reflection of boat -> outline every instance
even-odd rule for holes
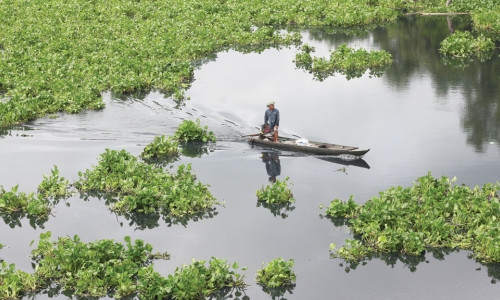
[[[346,154],[358,156],[361,156],[367,153],[371,149],[360,149],[357,147],[348,146],[309,141],[307,145],[297,145],[295,139],[280,137],[279,138],[278,142],[273,142],[266,138],[257,137],[255,138],[250,138],[249,141],[252,145],[256,145],[279,149],[294,151],[313,154],[320,155],[337,155]]]
[[[363,168],[370,169],[370,167],[367,162],[362,159],[350,160],[345,160],[338,157],[327,156],[323,156],[321,157],[317,157],[318,159],[338,164],[349,166],[354,166]]]

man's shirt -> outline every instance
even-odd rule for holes
[[[279,126],[280,117],[279,115],[279,111],[276,109],[273,110],[267,109],[265,113],[265,120],[264,124],[269,123],[271,129],[275,126]]]

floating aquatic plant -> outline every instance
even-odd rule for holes
[[[394,187],[380,193],[379,197],[374,197],[363,205],[358,205],[351,199],[347,202],[343,202],[337,199],[331,202],[326,214],[331,217],[349,219],[349,226],[353,233],[360,236],[361,241],[348,241],[344,247],[337,250],[332,244],[333,255],[348,259],[360,259],[371,252],[380,253],[398,252],[409,255],[420,255],[430,248],[446,248],[471,250],[476,259],[484,263],[491,263],[500,262],[500,226],[497,220],[500,218],[499,183],[485,185],[481,188],[477,186],[473,188],[463,185],[459,186],[454,184],[455,180],[444,177],[437,179],[430,174],[420,178],[410,188]]]
[[[168,158],[171,157],[177,157],[179,154],[179,145],[177,141],[171,137],[165,137],[165,135],[155,137],[153,141],[145,147],[140,156],[144,159],[160,158],[164,157]]]
[[[280,257],[275,259],[270,262],[263,268],[258,270],[256,276],[256,280],[259,285],[265,286],[270,288],[274,288],[292,285],[296,280],[296,274],[292,269],[294,265],[294,261],[295,260],[291,259],[287,261]]]
[[[14,264],[8,264],[4,261],[0,261],[0,300],[15,299],[19,299],[26,293],[35,291],[40,288],[41,283],[36,276],[16,269]]]
[[[38,193],[46,197],[65,197],[71,194],[68,190],[69,185],[69,181],[63,177],[59,177],[59,171],[56,165],[52,171],[50,176],[43,175],[43,180],[38,187]]]
[[[345,75],[347,79],[358,78],[370,70],[370,76],[380,77],[392,63],[392,58],[391,54],[383,50],[376,51],[374,50],[368,51],[362,48],[356,50],[349,47],[345,44],[340,45],[336,50],[331,52],[328,59],[320,57],[311,57],[311,53],[315,51],[314,47],[304,44],[301,49],[301,52],[296,55],[295,61],[297,68],[303,69],[313,74],[315,79],[322,81],[336,73]]]
[[[32,192],[30,193],[18,192],[18,184],[9,191],[7,191],[0,185],[0,212],[12,213],[17,212],[25,212],[31,215],[42,217],[47,217],[51,210],[50,204],[42,195],[38,195]]]
[[[288,203],[295,202],[291,189],[288,187],[288,183],[289,177],[287,176],[284,181],[278,180],[274,183],[266,186],[257,191],[256,195],[259,201],[264,201],[269,204],[278,203]]]
[[[201,127],[199,118],[196,121],[184,120],[178,127],[174,135],[174,138],[180,141],[191,142],[197,141],[206,142],[211,141],[215,142],[216,138],[212,131],[208,131],[208,126]]]
[[[216,291],[225,288],[244,288],[245,284],[243,280],[244,276],[237,273],[238,264],[229,265],[226,260],[219,259],[212,257],[207,266],[205,261],[194,261],[189,265],[183,265],[172,274],[167,277],[163,277],[153,269],[152,261],[156,259],[169,259],[169,255],[165,253],[152,253],[152,246],[138,239],[133,242],[130,237],[125,237],[125,244],[106,239],[88,243],[82,242],[78,236],[70,237],[60,237],[55,242],[51,240],[51,232],[40,234],[37,248],[32,251],[34,274],[29,274],[15,269],[14,265],[7,265],[4,261],[0,268],[0,300],[22,298],[27,292],[40,291],[47,288],[56,286],[65,291],[71,292],[78,297],[99,297],[108,296],[119,298],[136,295],[141,299],[204,299]]]
[[[212,195],[208,189],[209,186],[196,181],[195,175],[191,173],[191,165],[180,165],[175,173],[170,173],[162,168],[142,162],[137,158],[124,150],[119,151],[106,149],[101,155],[97,165],[83,173],[79,172],[80,179],[74,184],[80,192],[97,191],[119,194],[119,200],[115,203],[110,204],[110,209],[120,212],[130,212],[151,213],[156,211],[165,210],[169,213],[176,216],[183,216],[211,209],[213,205],[220,204]]]
[[[441,42],[439,52],[444,56],[451,56],[456,58],[465,59],[475,56],[481,57],[490,56],[495,47],[495,45],[491,39],[486,37],[482,34],[475,38],[470,32],[465,31],[457,31],[449,36]]]

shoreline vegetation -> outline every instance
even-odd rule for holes
[[[37,1],[5,0],[0,3],[0,90],[8,101],[0,101],[0,127],[22,123],[57,112],[77,113],[85,109],[100,109],[105,106],[100,93],[109,90],[119,93],[141,90],[156,89],[175,99],[184,99],[184,92],[193,80],[194,68],[192,62],[225,50],[257,46],[275,47],[301,44],[301,35],[291,29],[287,34],[280,30],[288,26],[337,27],[370,26],[389,23],[408,13],[470,13],[475,29],[500,33],[500,4],[493,0],[477,1],[455,0],[448,4],[443,0],[412,1],[402,0],[309,1],[275,0],[256,2],[228,0],[176,1],[161,2],[149,0],[139,2],[128,0],[124,1],[92,2],[81,0],[64,1],[60,0]]]

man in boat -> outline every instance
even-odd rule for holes
[[[268,109],[265,112],[265,119],[264,126],[268,126],[269,131],[274,133],[273,138],[274,142],[278,142],[278,130],[280,118],[279,111],[274,107],[275,103],[270,101],[267,105]]]

